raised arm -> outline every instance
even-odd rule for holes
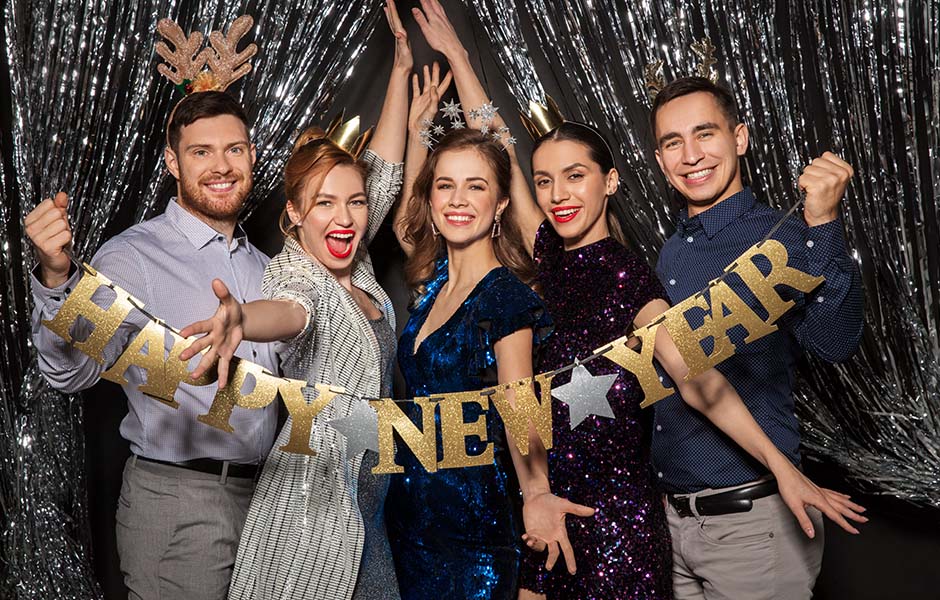
[[[405,239],[405,230],[407,222],[407,216],[411,210],[414,182],[428,155],[428,149],[421,135],[424,124],[434,119],[441,94],[445,93],[452,81],[452,76],[448,72],[441,81],[439,65],[435,62],[430,70],[425,64],[423,71],[424,79],[423,90],[419,85],[418,75],[414,74],[412,80],[412,100],[408,120],[408,139],[406,149],[402,197],[395,211],[393,222],[393,228],[399,243],[406,255],[410,256],[412,249],[411,243]]]
[[[402,162],[405,146],[408,105],[408,80],[413,67],[413,59],[407,34],[400,21],[394,0],[389,0],[384,10],[388,24],[395,38],[394,60],[381,113],[373,136],[369,148],[386,162],[395,163]]]
[[[805,511],[805,506],[814,506],[848,532],[859,533],[845,518],[864,523],[867,519],[859,514],[864,508],[850,501],[846,495],[818,487],[801,473],[776,447],[756,422],[734,388],[718,370],[713,368],[690,380],[684,380],[689,370],[665,327],[659,327],[655,341],[654,355],[673,380],[684,401],[700,412],[750,455],[766,467],[776,477],[780,494],[801,525],[808,537],[813,538],[815,534],[811,521]],[[664,300],[654,300],[645,305],[633,320],[636,327],[644,327],[670,307]]]
[[[492,101],[470,63],[468,52],[461,42],[438,0],[421,0],[421,8],[411,9],[423,34],[431,47],[444,55],[449,62],[461,105],[469,127],[480,129],[485,123],[478,118],[472,118],[470,112]],[[501,137],[511,158],[512,170],[512,179],[510,192],[513,214],[522,230],[528,251],[532,253],[537,230],[544,218],[531,193],[527,179],[519,166],[514,145],[506,143],[512,133],[502,133]],[[492,123],[486,124],[491,132],[497,133],[508,125],[497,112]]]

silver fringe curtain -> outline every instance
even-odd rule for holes
[[[871,3],[864,0],[788,2],[778,0],[674,1],[576,0],[464,0],[486,31],[497,63],[520,105],[543,94],[538,80],[556,82],[567,102],[567,114],[605,129],[620,150],[619,165],[626,197],[620,212],[629,239],[651,262],[673,227],[672,194],[654,162],[643,73],[646,64],[662,59],[667,79],[693,73],[698,60],[689,44],[708,35],[717,48],[719,74],[736,96],[751,133],[751,147],[745,165],[746,178],[765,202],[787,209],[799,198],[795,182],[804,165],[827,149],[841,153],[858,171],[842,205],[848,242],[864,273],[867,329],[861,350],[851,362],[836,367],[811,358],[801,371],[798,410],[804,429],[804,447],[810,458],[832,462],[866,492],[899,497],[919,505],[940,507],[940,348],[938,344],[940,277],[940,160],[935,153],[940,144],[940,1],[924,0]],[[532,57],[539,56],[550,67],[533,81],[514,72],[521,68],[535,72]],[[518,14],[525,15],[535,33],[535,43],[526,45]]]
[[[0,225],[5,233],[0,263],[3,282],[0,298],[2,319],[0,385],[0,598],[95,598],[101,596],[88,559],[82,404],[79,397],[64,397],[45,386],[29,347],[29,269],[34,264],[21,225],[23,217],[43,198],[60,189],[69,192],[76,256],[90,258],[112,224],[145,219],[162,211],[169,196],[159,192],[171,182],[161,161],[166,119],[177,98],[174,87],[156,73],[155,24],[164,15],[176,19],[185,30],[198,29],[206,33],[229,25],[238,14],[252,14],[256,24],[249,36],[261,46],[251,75],[234,86],[250,115],[259,158],[249,210],[263,206],[281,184],[280,174],[298,130],[322,118],[339,86],[346,81],[381,15],[381,3],[365,0],[338,3],[324,0],[224,3],[220,1],[181,3],[170,1],[43,1],[11,0],[5,3],[3,34],[12,94],[11,132],[13,155],[6,158],[13,172],[0,172]]]

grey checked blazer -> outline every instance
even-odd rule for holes
[[[338,396],[315,418],[310,441],[317,456],[290,454],[277,449],[289,439],[292,421],[288,419],[269,454],[256,489],[239,546],[229,599],[298,599],[347,600],[352,597],[358,575],[364,540],[363,522],[357,505],[357,483],[362,454],[347,459],[344,437],[326,424],[329,420],[349,416],[354,402],[349,396]],[[286,238],[284,249],[269,263],[262,284],[262,294],[268,298],[293,300],[304,306],[310,317],[306,329],[287,343],[282,355],[282,375],[296,379],[340,385],[353,392],[374,397],[380,396],[381,354],[373,329],[352,296],[343,288],[327,269],[310,257],[293,238]],[[389,164],[369,150],[362,156],[370,171],[366,183],[369,206],[367,241],[372,239],[393,204],[401,186],[402,164]],[[352,275],[353,284],[373,297],[394,329],[395,317],[390,299],[376,281],[370,258],[362,243]],[[312,390],[304,390],[309,403],[314,397]]]

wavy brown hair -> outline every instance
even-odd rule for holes
[[[445,135],[427,158],[415,180],[408,213],[405,222],[403,240],[413,246],[413,250],[405,265],[405,277],[410,286],[419,288],[433,277],[437,261],[446,255],[445,240],[440,236],[434,236],[431,227],[430,199],[437,166],[440,156],[447,152],[474,149],[489,165],[495,175],[497,192],[500,199],[509,197],[511,174],[511,165],[509,156],[502,144],[474,129],[457,129]],[[526,252],[522,234],[515,217],[514,204],[510,201],[500,217],[501,235],[492,240],[497,260],[525,283],[531,285],[535,277],[535,269],[532,260]]]
[[[327,138],[324,130],[318,127],[310,127],[301,133],[294,145],[291,155],[285,165],[284,184],[286,198],[302,216],[301,222],[313,207],[314,203],[310,201],[308,206],[304,206],[303,191],[311,180],[317,180],[319,187],[329,171],[337,166],[346,165],[354,167],[365,179],[367,172],[365,165]],[[298,241],[297,226],[291,221],[286,204],[279,217],[279,226],[283,234]]]

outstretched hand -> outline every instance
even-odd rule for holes
[[[574,503],[545,491],[527,499],[523,506],[523,518],[526,531],[522,537],[530,549],[538,551],[549,549],[545,567],[550,570],[554,567],[560,552],[563,554],[569,573],[574,574],[576,570],[576,561],[574,551],[568,538],[566,526],[566,516],[569,514],[581,517],[589,517],[594,515],[595,509]]]
[[[396,5],[395,0],[387,0],[386,4],[383,8],[388,23],[392,33],[395,38],[395,51],[393,68],[407,73],[411,71],[413,67],[413,57],[409,40],[405,29],[402,24]]]
[[[433,121],[442,95],[446,92],[452,81],[452,76],[449,71],[441,81],[440,74],[440,68],[436,60],[430,70],[426,64],[423,68],[423,76],[424,80],[423,87],[419,85],[419,77],[416,72],[412,77],[412,100],[409,112],[408,125],[410,131],[417,132],[422,128],[421,123],[427,120]]]
[[[190,324],[180,331],[180,335],[186,338],[200,333],[206,334],[188,347],[180,354],[180,360],[186,361],[205,349],[209,348],[190,377],[195,380],[208,370],[218,358],[218,379],[219,389],[224,388],[227,383],[230,362],[243,337],[243,312],[241,306],[235,299],[221,280],[213,279],[212,288],[220,302],[217,312],[209,319]]]
[[[817,486],[794,466],[787,474],[777,476],[779,493],[800,524],[803,530],[809,538],[815,538],[815,530],[806,510],[806,506],[813,506],[845,530],[853,534],[859,534],[858,530],[847,521],[851,520],[860,523],[868,522],[868,518],[860,514],[867,509],[849,500],[850,496]]]

